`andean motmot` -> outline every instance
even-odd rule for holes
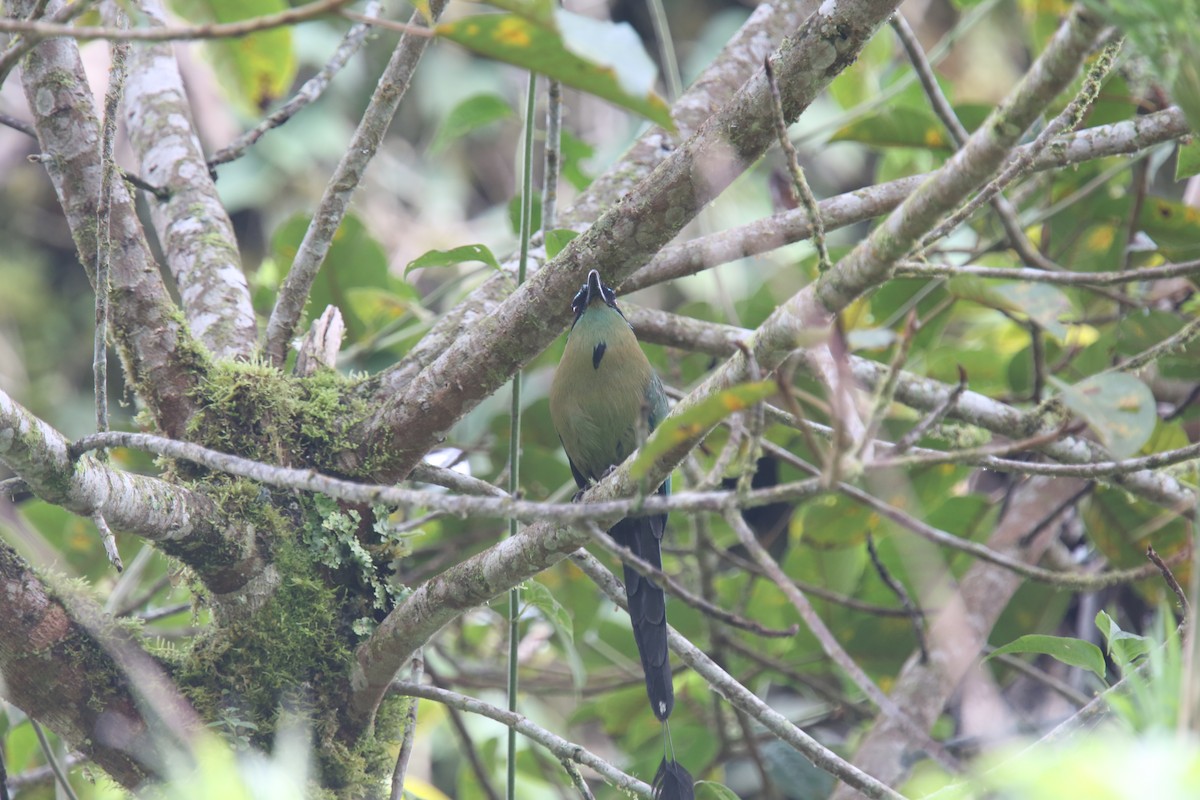
[[[660,380],[641,349],[631,327],[617,305],[614,291],[602,283],[598,270],[591,270],[572,303],[574,321],[550,391],[551,418],[565,451],[575,480],[581,491],[626,459],[667,413],[667,400]],[[665,598],[663,589],[628,565],[623,568],[630,617],[652,711],[664,724],[673,709],[674,695],[668,649]],[[615,541],[652,565],[661,570],[660,544],[668,516],[664,514],[625,518],[608,531]],[[692,797],[691,777],[672,759],[665,758],[656,779],[656,797]],[[662,495],[670,494],[670,477],[657,490]]]

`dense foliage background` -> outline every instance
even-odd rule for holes
[[[655,3],[565,3],[578,14],[629,25],[661,72],[657,92],[675,107],[676,135],[588,91],[565,87],[557,220],[543,239],[541,189],[533,204],[535,297],[515,293],[526,73],[522,53],[494,53],[450,28],[428,45],[394,114],[374,121],[378,150],[345,176],[353,138],[399,37],[380,26],[313,102],[213,172],[210,200],[166,201],[140,189],[116,243],[126,246],[139,219],[167,293],[185,310],[154,325],[129,310],[115,250],[108,422],[114,431],[147,431],[269,464],[427,492],[380,506],[273,471],[254,476],[135,442],[79,469],[157,476],[162,491],[213,514],[204,547],[110,519],[125,571],[110,566],[95,519],[100,502],[48,445],[25,444],[32,417],[72,440],[96,430],[93,353],[95,234],[59,202],[78,175],[100,187],[100,126],[91,170],[63,165],[31,66],[15,69],[18,33],[0,62],[0,318],[0,460],[22,481],[0,491],[0,617],[0,754],[18,798],[57,792],[45,763],[56,752],[80,797],[120,797],[148,776],[173,780],[170,796],[283,796],[306,780],[345,797],[377,793],[408,736],[407,793],[414,798],[502,796],[507,727],[477,714],[470,697],[504,707],[508,634],[503,589],[521,583],[519,713],[647,783],[661,756],[661,730],[647,708],[628,620],[571,552],[565,504],[576,490],[549,419],[547,395],[574,292],[589,267],[605,273],[669,390],[693,416],[663,429],[676,445],[641,468],[656,479],[672,467],[681,504],[669,526],[665,570],[693,597],[669,602],[670,624],[761,701],[757,712],[678,650],[672,745],[709,797],[816,798],[853,796],[760,709],[769,708],[866,773],[913,797],[960,778],[964,796],[994,788],[1023,797],[1193,797],[1198,789],[1196,645],[1183,596],[1197,597],[1193,552],[1200,376],[1196,279],[1200,266],[1200,152],[1197,145],[1197,3],[911,2],[851,54],[819,69],[777,67],[791,142],[825,222],[821,257],[784,152],[770,142],[775,112],[745,99],[745,129],[764,130],[762,145],[716,145],[718,112],[753,74],[742,96],[769,97],[759,65],[816,7],[665,0],[671,49],[655,35]],[[202,153],[210,159],[324,68],[354,22],[328,14],[247,38],[131,46],[178,64]],[[483,489],[436,470],[409,475],[419,457],[506,490],[512,419],[507,378],[523,363],[519,497],[548,504],[524,515],[547,560],[467,586],[471,556],[502,553],[506,513],[454,503]],[[335,370],[297,378],[263,341],[285,277],[306,256],[320,267],[290,341],[333,304],[346,322]],[[414,674],[402,645],[381,662],[458,696],[383,705],[380,738],[341,762],[367,735],[339,713],[355,705],[351,666],[406,635],[418,637],[424,665]],[[114,161],[154,185],[207,185],[202,163],[178,172],[151,157],[159,96],[140,84],[156,62],[132,55]],[[90,769],[97,742],[71,737],[110,701],[149,725],[185,699],[188,707],[128,773]],[[197,331],[205,302],[234,321],[243,308],[186,270],[217,239],[245,275],[250,338]],[[516,769],[521,799],[578,795],[559,753],[519,736]],[[189,0],[172,7],[167,25],[220,23],[282,11],[286,3]],[[987,184],[1019,146],[1039,152],[994,201],[928,240],[938,221]],[[103,38],[78,43],[89,86],[74,89],[101,119],[118,47]],[[15,624],[56,607],[98,645],[54,649]],[[89,3],[73,24],[137,29],[162,13],[153,3]],[[237,569],[283,577],[269,589],[221,589],[231,567],[201,549],[237,542],[252,551]],[[501,355],[463,369],[469,384],[443,385],[439,356],[489,347]],[[658,202],[668,166],[696,152],[708,157],[686,166],[694,197]],[[589,78],[649,79],[624,43],[609,46],[630,57],[590,66]],[[396,632],[456,591],[468,600],[422,634]],[[547,82],[537,83],[534,176],[543,175]],[[887,20],[886,3],[849,1],[819,13]],[[146,369],[145,342],[170,329],[169,370]],[[6,20],[62,13],[58,4],[7,2]],[[353,3],[353,11],[403,21],[410,9]],[[433,396],[448,403],[426,430],[415,406]],[[640,482],[622,473],[596,499],[634,493]],[[64,664],[31,689],[32,657]],[[1066,721],[1066,728],[1013,763],[1003,759]],[[349,204],[344,215],[327,204],[336,171]],[[538,21],[541,3],[495,3]],[[443,20],[495,10],[451,3]],[[1075,50],[1047,59],[1056,30]],[[62,736],[41,747],[33,718]],[[1141,667],[1108,701],[1091,698]],[[618,791],[582,768],[598,797]],[[738,538],[741,519],[769,554]],[[171,238],[191,222],[196,249]],[[146,700],[159,679],[179,694]],[[1024,102],[1031,124],[1005,129]],[[657,218],[683,230],[646,234]],[[325,225],[329,253],[311,252]],[[939,189],[916,194],[929,173]]]

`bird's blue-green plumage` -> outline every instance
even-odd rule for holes
[[[550,391],[551,416],[580,489],[601,478],[607,470],[621,463],[667,414],[667,400],[660,381],[642,351],[631,328],[617,307],[613,291],[602,284],[598,272],[593,269],[573,304],[575,320]],[[652,710],[660,720],[666,720],[672,710],[674,697],[667,644],[665,597],[662,589],[627,565],[624,572],[630,616]],[[609,530],[615,541],[661,570],[660,544],[668,515],[624,519]],[[669,495],[669,478],[657,491]]]

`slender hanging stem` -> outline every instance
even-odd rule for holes
[[[523,139],[520,229],[520,251],[518,267],[518,286],[525,281],[532,231],[532,167],[537,75],[531,72],[529,77]],[[510,590],[508,615],[509,627],[508,678],[507,685],[508,711],[517,711],[520,590],[515,587]],[[519,490],[519,461],[521,418],[521,370],[513,375],[509,453],[509,493],[515,497]],[[506,795],[509,800],[515,800],[516,730],[510,727],[507,738],[507,778]],[[519,522],[513,517],[509,522],[509,536],[515,536],[519,529]]]
[[[672,103],[679,98],[682,93],[682,82],[672,37],[669,29],[667,17],[662,0],[651,0],[648,5],[667,87],[668,101]]]
[[[562,101],[562,84],[558,81],[549,81],[547,99],[546,131],[544,147],[542,218],[543,242],[547,243],[547,235],[556,228],[557,218],[558,185],[562,162],[561,141]]]

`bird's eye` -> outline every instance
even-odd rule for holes
[[[572,300],[571,309],[577,314],[581,313],[585,309],[587,293],[586,283]]]

